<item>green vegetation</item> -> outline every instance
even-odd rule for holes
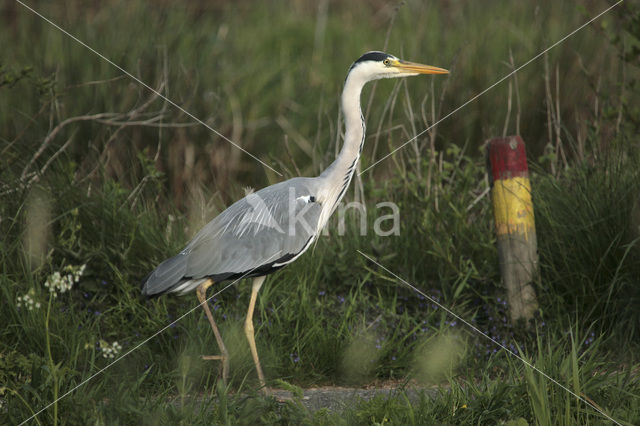
[[[338,217],[331,219],[330,234],[297,261],[268,279],[260,294],[255,316],[257,343],[265,373],[274,386],[294,390],[294,400],[283,403],[260,395],[242,324],[250,295],[243,281],[216,295],[210,303],[231,354],[231,383],[225,389],[217,379],[218,365],[199,356],[218,352],[211,330],[194,296],[144,300],[139,293],[140,282],[161,260],[175,253],[201,225],[242,194],[245,186],[261,187],[282,179],[136,83],[16,3],[0,5],[0,71],[0,311],[0,423],[19,423],[64,395],[32,421],[37,424],[236,423],[331,424],[607,424],[600,413],[535,371],[536,367],[623,424],[640,424],[640,180],[638,55],[640,12],[625,4],[553,50],[366,173],[347,197],[367,202],[367,235],[361,237],[358,212],[348,211],[345,236],[337,236]],[[347,67],[362,51],[383,48],[405,58],[452,69],[450,78],[379,82],[364,92],[368,129],[364,169],[608,6],[606,2],[589,2],[584,10],[569,2],[479,2],[386,4],[374,2],[275,2],[269,6],[230,2],[155,3],[113,0],[89,7],[82,2],[33,3],[33,7],[287,176],[316,174],[331,161],[339,142],[338,97]],[[482,146],[487,138],[518,132],[529,145],[541,271],[536,283],[540,312],[531,330],[510,326],[500,279]],[[324,385],[372,385],[396,383],[397,393],[355,403],[340,411],[308,410],[298,395],[301,387]],[[362,251],[529,362],[528,366],[472,330],[356,252]],[[376,236],[372,231],[381,200],[398,204],[402,221],[399,236]],[[67,291],[65,276],[78,276]]]

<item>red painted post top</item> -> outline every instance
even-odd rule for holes
[[[488,143],[488,156],[493,180],[508,179],[519,177],[528,177],[528,170],[524,140],[519,136],[511,136],[503,138],[497,138],[491,139]]]

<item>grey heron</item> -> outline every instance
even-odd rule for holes
[[[208,319],[220,350],[220,355],[202,357],[206,359],[216,359],[222,361],[222,379],[226,383],[229,372],[229,355],[207,303],[206,290],[215,283],[253,276],[252,290],[244,329],[262,388],[267,389],[255,342],[253,316],[257,295],[267,275],[293,262],[306,251],[318,236],[346,192],[355,171],[365,141],[365,123],[360,104],[361,91],[366,83],[377,79],[413,76],[420,74],[447,74],[446,69],[405,61],[386,53],[374,51],[364,54],[351,65],[346,78],[341,98],[341,104],[345,126],[344,143],[335,161],[317,177],[298,177],[266,187],[234,203],[203,227],[179,254],[162,262],[145,280],[142,290],[143,295],[152,296],[168,293],[184,294],[195,290]]]

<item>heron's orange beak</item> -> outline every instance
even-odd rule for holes
[[[433,66],[427,65],[401,60],[397,60],[391,65],[405,73],[426,74],[447,74],[450,72],[445,69]]]

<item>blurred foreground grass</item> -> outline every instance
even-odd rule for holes
[[[404,286],[356,252],[361,250],[597,406],[614,418],[634,425],[640,422],[639,344],[640,306],[640,175],[637,136],[637,64],[626,56],[637,44],[638,27],[620,11],[593,25],[476,102],[361,177],[361,189],[350,196],[367,202],[366,235],[361,236],[358,211],[347,212],[345,236],[338,236],[338,216],[311,252],[268,280],[260,295],[256,315],[257,342],[267,376],[301,387],[322,384],[361,385],[391,381],[405,389],[444,384],[435,398],[425,393],[415,400],[402,393],[354,405],[341,413],[307,411],[298,400],[283,404],[257,396],[255,372],[241,328],[249,297],[245,282],[229,288],[210,302],[232,356],[232,382],[226,390],[217,381],[218,366],[198,356],[218,352],[205,317],[199,308],[137,349],[137,345],[196,306],[196,297],[140,299],[139,282],[160,260],[176,252],[199,227],[250,186],[261,186],[281,179],[197,125],[179,113],[13,2],[4,2],[0,36],[9,41],[0,50],[0,289],[4,300],[0,312],[0,419],[17,424],[92,376],[128,350],[137,350],[36,417],[36,423],[172,423],[459,424],[597,424],[606,422],[601,415]],[[382,82],[364,93],[369,132],[362,165],[366,167],[510,71],[510,60],[519,65],[608,5],[595,1],[579,7],[570,2],[408,3],[396,10],[395,4],[322,2],[189,4],[108,1],[103,5],[33,3],[34,7],[285,174],[315,174],[332,159],[339,140],[337,99],[347,66],[365,50],[382,48],[388,35],[388,51],[413,60],[453,68],[450,80],[413,79],[403,83]],[[541,270],[536,287],[541,308],[534,331],[526,332],[508,324],[495,247],[482,146],[484,139],[505,133],[521,133],[530,148]],[[375,205],[390,200],[400,206],[400,236],[374,236],[374,221],[388,211]],[[82,264],[87,267],[71,289],[52,297],[52,273],[73,274]]]

